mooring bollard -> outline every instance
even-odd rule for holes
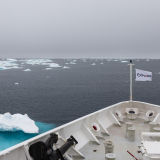
[[[135,141],[135,128],[133,127],[129,127],[128,130],[128,140],[132,142]]]
[[[105,154],[109,153],[113,153],[114,146],[112,142],[113,141],[107,141],[104,143],[105,149]]]

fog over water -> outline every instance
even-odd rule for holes
[[[0,57],[3,58],[42,58],[66,58],[64,57],[81,58],[83,57],[88,58],[131,58],[160,58],[160,34],[159,30],[160,26],[160,0],[131,0],[130,1],[126,0],[117,1],[103,0],[99,1],[95,0],[79,0],[75,1],[71,0],[63,1],[54,1],[50,0],[46,1],[38,0],[18,0],[14,1],[10,0],[0,0]]]

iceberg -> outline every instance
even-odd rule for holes
[[[97,65],[94,63],[92,64],[90,65]]]
[[[18,85],[18,83],[14,83],[17,85]]]
[[[100,63],[103,64],[103,63],[104,62]]]
[[[18,113],[19,114],[14,114],[12,115],[8,112],[4,114],[0,114],[0,131],[18,131],[20,130],[26,133],[37,133],[39,132],[39,128],[36,126],[34,121],[29,118],[27,114],[23,115],[22,115]]]
[[[46,70],[52,70],[52,68],[45,68],[47,69],[43,69]]]
[[[128,63],[128,61],[121,61],[121,63]]]
[[[51,63],[50,62],[49,67],[62,67],[58,65],[60,64],[55,63]]]
[[[8,68],[4,66],[0,66],[0,70],[8,69]]]
[[[23,70],[26,71],[32,71],[29,69],[25,69],[27,70]]]
[[[65,66],[62,68],[67,69],[71,67]]]
[[[7,59],[5,60],[1,60],[0,63],[0,68],[1,70],[10,69],[14,69],[19,68],[18,65],[17,63],[16,65],[17,60],[13,59]]]
[[[28,60],[24,60],[27,64],[36,65],[45,64],[43,63],[48,63],[49,61],[49,63],[53,61],[49,59],[26,59]]]
[[[70,64],[77,64],[74,62],[70,62]]]
[[[11,61],[14,62],[18,60],[14,59],[11,59],[7,58],[7,61]]]

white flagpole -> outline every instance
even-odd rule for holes
[[[133,97],[132,96],[132,66],[135,64],[132,64],[132,60],[130,60],[130,64],[127,65],[130,65],[130,100],[131,102]]]

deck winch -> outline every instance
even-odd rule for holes
[[[31,157],[33,157],[34,160],[64,160],[63,156],[68,149],[72,146],[77,144],[78,143],[76,139],[72,136],[71,135],[69,139],[67,139],[67,142],[58,149],[54,150],[53,148],[53,144],[56,144],[58,140],[58,135],[54,133],[52,133],[48,139],[47,139],[45,143],[41,141],[37,142],[33,144],[29,147],[29,153]]]

